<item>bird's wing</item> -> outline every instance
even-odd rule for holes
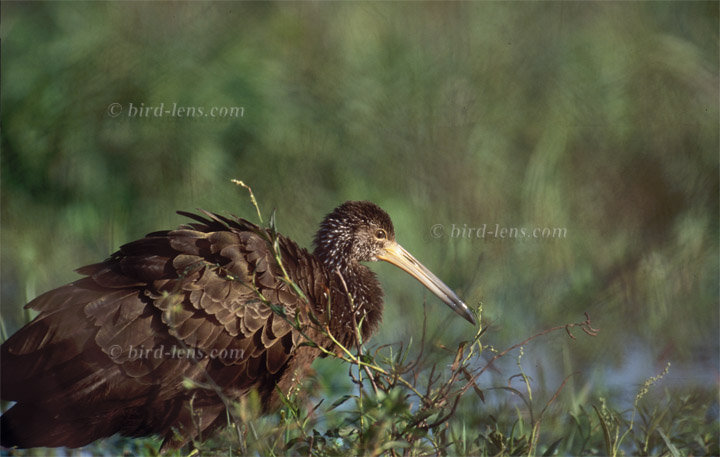
[[[294,323],[303,325],[308,321],[304,302],[282,276],[266,231],[240,219],[232,220],[206,213],[207,218],[191,215],[197,222],[173,231],[157,232],[124,246],[107,261],[77,270],[87,277],[42,295],[27,305],[41,314],[2,345],[2,397],[49,412],[54,411],[99,417],[112,409],[121,426],[120,432],[129,435],[163,433],[171,421],[169,412],[158,411],[131,422],[121,412],[189,397],[182,380],[189,379],[199,384],[219,386],[226,395],[237,396],[257,384],[269,384],[281,374],[302,336],[292,328]],[[281,243],[284,251],[306,256],[291,261],[302,264],[314,262],[307,253],[284,238]],[[304,286],[321,287],[310,271],[299,278]],[[218,402],[211,392],[197,404]]]

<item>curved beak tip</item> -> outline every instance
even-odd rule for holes
[[[446,302],[451,309],[470,323],[475,326],[477,325],[477,321],[473,312],[462,300]]]
[[[477,326],[477,321],[475,317],[473,312],[468,309],[468,312],[464,314],[462,314],[463,319],[464,318],[474,326]]]

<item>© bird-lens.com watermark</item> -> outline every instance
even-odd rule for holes
[[[438,223],[430,226],[430,233],[433,238],[443,238],[481,240],[479,239],[490,240],[533,240],[556,239],[563,239],[567,238],[567,228],[563,227],[508,227],[497,224],[488,224],[484,223],[476,226],[468,226],[468,224],[451,224],[447,225]]]
[[[113,345],[108,348],[108,355],[114,359],[126,359],[130,361],[156,359],[192,359],[197,360],[208,359],[217,359],[229,361],[239,361],[244,359],[244,350],[232,348],[215,348],[208,350],[196,348],[171,345],[167,346],[161,345],[155,347],[133,346],[123,347],[119,345]]]
[[[175,103],[148,105],[144,103],[134,103],[130,102],[125,105],[115,102],[108,105],[107,110],[108,117],[115,118],[148,119],[166,118],[191,119],[231,119],[244,117],[245,108],[241,106],[214,106],[210,107],[198,106],[186,106]]]

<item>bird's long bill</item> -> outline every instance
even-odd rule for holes
[[[377,256],[379,260],[386,261],[402,269],[414,277],[458,314],[474,325],[476,325],[475,317],[464,302],[445,284],[436,276],[418,261],[407,251],[397,243],[393,243],[385,248],[385,253]]]

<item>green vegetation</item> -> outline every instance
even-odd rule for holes
[[[362,352],[316,361],[316,372],[276,415],[261,416],[256,399],[246,398],[232,413],[243,420],[199,447],[198,453],[270,455],[300,454],[595,455],[718,455],[718,343],[719,211],[718,2],[670,2],[285,3],[3,2],[2,143],[1,295],[3,331],[10,334],[32,317],[20,307],[39,294],[77,278],[72,269],[101,260],[129,240],[185,222],[173,211],[200,208],[254,218],[253,203],[230,180],[237,177],[251,185],[264,210],[276,208],[278,230],[307,247],[322,216],[347,199],[371,199],[392,215],[399,241],[475,307],[482,302],[482,335],[442,307],[413,280],[389,265],[373,265],[387,291],[384,324]],[[88,449],[97,455],[154,455],[158,441],[111,438]],[[152,115],[162,107],[243,107],[242,117]],[[557,238],[517,237],[517,228],[564,229]],[[514,234],[503,238],[489,234],[496,226]],[[16,455],[48,455],[48,450],[29,450]],[[373,368],[358,370],[358,359]]]

